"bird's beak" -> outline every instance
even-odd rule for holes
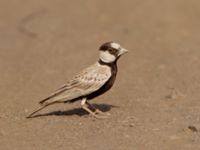
[[[124,48],[120,48],[120,50],[118,56],[120,56],[128,52],[128,50]]]

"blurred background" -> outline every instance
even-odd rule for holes
[[[200,2],[196,0],[115,0],[100,0],[78,0],[74,1],[66,0],[20,0],[16,1],[12,0],[5,1],[1,0],[0,5],[0,130],[0,149],[11,150],[60,149],[77,150],[81,149],[134,150],[154,149],[171,150],[179,149],[184,150],[196,150],[200,149],[199,141],[200,121],[199,115],[200,111],[200,69],[200,41]],[[81,111],[79,102],[71,105],[59,105],[53,106],[40,113],[48,114],[28,121],[25,117],[38,106],[37,102],[48,95],[82,69],[95,62],[98,58],[98,49],[101,44],[108,41],[116,41],[130,51],[118,61],[119,71],[115,85],[108,93],[92,101],[101,109],[112,114],[109,119],[101,120],[96,120]]]

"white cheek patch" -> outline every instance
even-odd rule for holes
[[[113,47],[115,49],[119,49],[120,47],[120,45],[116,43],[111,43],[111,47]]]
[[[109,51],[100,51],[100,58],[103,62],[108,63],[114,62],[116,59],[116,57],[108,52]]]

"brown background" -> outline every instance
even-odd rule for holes
[[[200,137],[199,133],[200,127],[200,59],[200,2],[196,0],[129,0],[113,1],[103,0],[99,1],[89,0],[78,0],[74,1],[64,0],[0,0],[0,128],[0,150],[78,150],[82,149],[93,150],[147,150],[200,150]],[[28,120],[24,117],[38,106],[37,102],[63,84],[73,75],[96,61],[98,57],[98,47],[103,43],[112,40],[117,41],[130,51],[119,60],[119,73],[114,87],[106,94],[92,101],[99,108],[112,114],[109,119],[97,120],[90,117],[80,109],[80,102],[70,105],[56,105],[42,111],[43,116]]]

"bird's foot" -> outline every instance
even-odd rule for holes
[[[109,117],[105,115],[99,115],[95,113],[92,114],[90,113],[91,116],[97,119],[105,119]]]
[[[94,113],[97,114],[99,114],[105,116],[110,116],[111,114],[107,112],[104,112],[98,109],[96,109]]]
[[[108,114],[106,115],[107,114],[97,109],[92,105],[85,100],[87,99],[83,99],[81,102],[82,108],[86,111],[92,116],[97,119],[101,119],[108,118]],[[96,110],[94,111],[93,111],[88,107],[85,105],[86,104],[94,109]]]

